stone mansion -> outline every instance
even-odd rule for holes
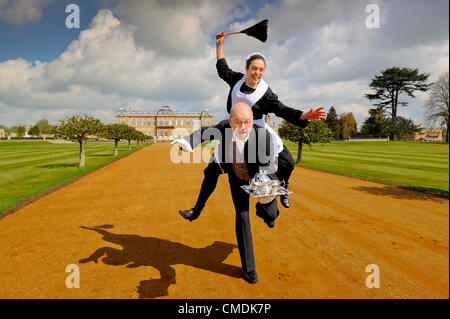
[[[124,108],[120,108],[116,115],[116,124],[123,124],[131,126],[149,136],[153,137],[155,141],[167,141],[189,135],[202,127],[213,125],[213,114],[207,109],[200,111],[173,111],[170,106],[165,105],[160,107],[159,111],[141,111],[125,110]]]

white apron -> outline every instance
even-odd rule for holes
[[[246,79],[247,75],[245,74],[243,78],[236,83],[232,90],[231,97],[232,106],[239,102],[243,102],[247,104],[251,107],[265,94],[268,88],[268,84],[262,79],[260,81],[257,87],[253,93],[249,94],[244,93],[240,91],[240,88]],[[256,124],[267,129],[272,136],[273,150],[274,148],[276,157],[283,149],[283,143],[281,139],[273,129],[262,119],[254,120]],[[226,115],[226,119],[228,119],[230,115]]]

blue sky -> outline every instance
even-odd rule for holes
[[[43,17],[39,21],[18,25],[13,25],[0,20],[0,38],[4,45],[0,51],[0,61],[21,57],[29,61],[39,60],[43,62],[49,62],[57,58],[79,34],[83,30],[89,27],[89,24],[102,6],[99,1],[92,1],[86,0],[82,1],[64,0],[54,2],[43,8]],[[69,14],[65,12],[66,6],[71,3],[76,3],[80,9],[80,29],[75,28],[69,29],[65,27],[65,19]]]
[[[338,1],[334,0],[224,1],[190,0],[179,1],[133,0],[56,1],[52,0],[0,0],[0,125],[32,124],[44,117],[53,123],[67,115],[90,113],[105,122],[113,122],[116,111],[121,107],[137,110],[156,110],[162,105],[169,105],[176,110],[195,110],[209,108],[217,121],[224,117],[228,86],[218,78],[215,68],[215,51],[214,36],[216,32],[241,30],[263,19],[269,19],[269,37],[266,43],[241,35],[228,37],[224,45],[225,55],[231,68],[242,72],[245,57],[251,52],[260,51],[267,57],[266,81],[282,102],[292,107],[304,110],[313,107],[335,107],[338,113],[353,112],[359,127],[368,115],[370,104],[362,95],[369,93],[368,84],[375,74],[386,68],[396,65],[415,68],[431,74],[430,81],[436,80],[442,72],[448,71],[449,40],[448,27],[448,0],[354,0]],[[423,105],[427,98],[427,93],[418,93],[416,99],[403,99],[410,102],[409,108],[401,108],[399,114],[425,126]],[[69,29],[65,27],[66,6],[73,3],[80,7],[80,29]],[[365,23],[368,14],[365,10],[370,3],[380,7],[381,28],[369,29]]]

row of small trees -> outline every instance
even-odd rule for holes
[[[75,140],[80,144],[79,163],[80,168],[85,166],[85,160],[86,142],[89,137],[95,136],[95,138],[104,138],[110,140],[114,140],[115,144],[114,156],[118,156],[118,144],[120,140],[124,140],[128,141],[128,151],[131,151],[131,142],[135,141],[138,143],[154,140],[151,136],[146,135],[132,127],[122,124],[103,124],[100,120],[86,114],[70,116],[58,121],[56,126],[49,124],[48,120],[44,119],[37,122],[27,133],[32,136],[43,136],[44,140],[49,135],[54,135],[55,137],[70,140]],[[23,137],[26,132],[24,126],[18,126],[9,128],[0,124],[0,128],[4,129],[8,137],[12,133],[16,133],[18,137]]]
[[[82,115],[69,116],[59,121],[58,125],[54,128],[53,132],[57,138],[62,138],[79,141],[78,142],[80,146],[79,165],[80,168],[85,166],[85,158],[86,142],[89,136],[93,136],[105,138],[110,140],[114,140],[115,146],[114,156],[118,156],[118,144],[120,140],[128,140],[128,150],[131,151],[131,141],[135,141],[138,143],[152,140],[152,137],[146,135],[132,127],[122,124],[104,124],[98,119],[86,114]]]

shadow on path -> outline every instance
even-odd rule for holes
[[[79,164],[77,163],[68,164],[69,163],[65,163],[61,164],[51,164],[39,165],[35,167],[43,168],[47,168],[51,169],[58,168],[78,167]]]
[[[184,264],[231,277],[240,278],[242,274],[242,268],[235,266],[222,263],[232,252],[236,245],[231,244],[219,241],[215,241],[213,244],[203,248],[193,248],[180,243],[170,241],[151,237],[142,237],[137,235],[121,234],[115,234],[105,230],[105,228],[113,228],[113,225],[101,225],[103,226],[90,227],[80,226],[80,228],[91,230],[103,235],[103,240],[122,246],[122,250],[110,247],[102,247],[98,249],[90,256],[79,261],[81,263],[93,262],[97,263],[100,258],[104,264],[116,266],[125,265],[129,268],[134,268],[142,266],[150,266],[156,268],[160,273],[161,278],[140,281],[137,291],[140,298],[153,298],[168,295],[168,287],[172,284],[176,284],[176,278],[175,269],[171,266],[179,264]]]
[[[444,203],[448,198],[448,194],[442,193],[442,195],[434,193],[431,191],[423,190],[419,190],[415,188],[406,186],[391,186],[388,185],[380,187],[368,187],[364,186],[354,187],[353,189],[376,195],[388,196],[399,199],[414,200],[421,200],[432,201],[440,203]]]

